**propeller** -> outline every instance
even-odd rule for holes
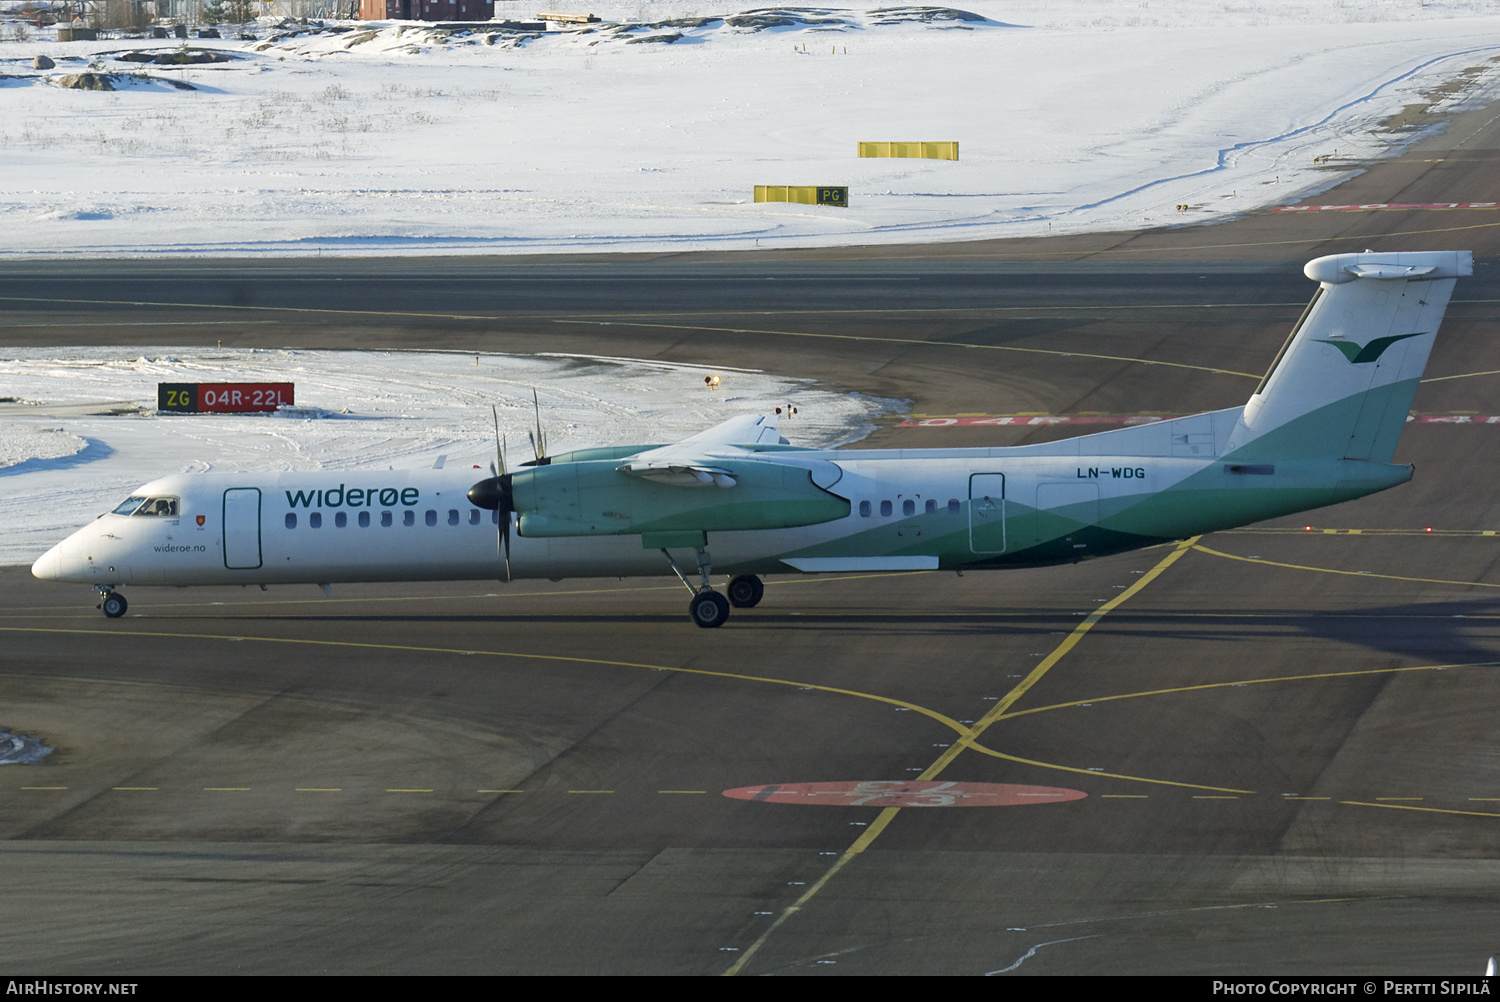
[[[506,471],[503,440],[499,431],[497,410],[492,405],[492,412],[496,434],[497,462],[490,467],[494,476],[473,485],[467,493],[468,500],[477,507],[498,512],[499,518],[497,541],[497,554],[503,558],[505,565],[505,581],[512,580],[510,562],[510,516],[514,509],[511,477]]]
[[[498,425],[498,414],[496,406],[492,404],[492,416],[496,437],[498,470],[492,464],[492,473],[498,476],[506,474],[504,458],[504,443]]]
[[[511,475],[507,471],[504,455],[505,445],[499,430],[497,408],[491,405],[496,437],[497,460],[491,466],[492,477],[474,484],[467,493],[470,502],[478,508],[499,512],[499,526],[496,552],[505,559],[506,581],[511,581],[510,552],[510,516],[515,510]],[[537,391],[533,389],[535,428],[527,431],[536,459],[522,466],[550,464],[546,449],[546,436],[542,425]]]
[[[538,465],[543,465],[542,461],[546,458],[546,441],[540,418],[539,405],[535,388],[533,394],[535,421],[535,432],[528,431],[536,461]]]

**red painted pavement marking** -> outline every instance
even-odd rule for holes
[[[903,421],[895,427],[1021,426],[1080,425],[1127,425],[1150,424],[1173,419],[1182,415],[999,415],[970,417],[928,417]],[[1407,415],[1408,423],[1473,424],[1500,424],[1500,415],[1429,414],[1425,415]]]
[[[1407,421],[1411,423],[1443,423],[1466,424],[1500,424],[1500,416],[1470,415],[1409,415]]]
[[[1050,787],[968,782],[908,781],[864,781],[848,782],[773,784],[724,790],[723,795],[730,798],[774,803],[811,805],[891,807],[977,807],[1010,806],[1078,800],[1088,796],[1084,791]]]
[[[1278,206],[1268,210],[1275,212],[1338,211],[1433,209],[1491,209],[1500,208],[1500,202],[1468,202],[1466,203],[1380,203],[1337,205]]]

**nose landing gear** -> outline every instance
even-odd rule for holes
[[[120,593],[113,590],[113,586],[105,585],[96,585],[95,589],[101,597],[99,607],[107,618],[119,618],[125,615],[128,605],[126,598]]]

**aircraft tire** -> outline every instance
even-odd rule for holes
[[[109,618],[119,618],[124,615],[128,607],[127,599],[119,592],[111,592],[104,597],[101,606],[104,615]]]
[[[690,604],[690,617],[700,628],[717,628],[726,622],[730,614],[730,602],[718,593],[713,591],[704,591],[695,595]]]
[[[764,586],[761,580],[755,575],[740,575],[731,580],[726,590],[729,602],[734,608],[752,608],[760,602],[764,593]]]

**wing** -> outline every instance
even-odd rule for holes
[[[737,416],[674,444],[645,451],[627,459],[616,470],[641,478],[674,486],[731,488],[738,482],[725,462],[753,457],[755,446],[789,443],[780,435],[777,415],[748,415]]]

